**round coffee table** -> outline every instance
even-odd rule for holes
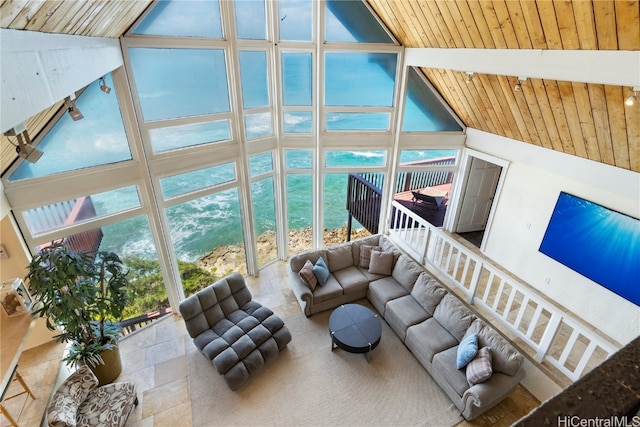
[[[332,351],[338,347],[350,353],[364,353],[368,363],[370,352],[377,347],[381,338],[382,326],[379,316],[367,307],[357,304],[345,304],[335,309],[331,315],[329,321],[329,330],[332,342]]]

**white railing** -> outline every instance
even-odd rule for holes
[[[530,347],[537,363],[547,361],[573,382],[621,348],[606,341],[590,328],[573,318],[568,314],[516,279],[505,274],[496,266],[400,204],[393,201],[394,211],[388,236],[396,243],[424,265],[435,268],[462,290],[468,303],[482,308]]]

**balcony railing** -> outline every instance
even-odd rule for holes
[[[122,329],[121,335],[124,336],[133,332],[164,316],[172,313],[171,307],[167,307],[169,308],[164,308],[151,312],[132,318],[125,319],[119,322]]]
[[[347,228],[347,237],[351,234],[352,221],[353,217],[372,234],[377,234],[380,215],[384,174],[378,173],[350,173],[348,179],[346,208],[349,214]],[[453,179],[453,172],[448,170],[427,170],[429,171],[405,172],[398,173],[394,193],[398,193],[451,183]],[[452,165],[456,162],[454,156],[410,163],[414,166],[441,166]]]
[[[613,343],[598,334],[594,328],[573,317],[563,309],[550,302],[528,286],[510,276],[463,244],[421,218],[398,203],[394,202],[394,212],[389,233],[390,238],[424,265],[434,268],[443,275],[460,290],[469,304],[475,306],[503,325],[515,341],[539,363],[547,362],[572,381],[577,380],[622,347],[619,343]]]

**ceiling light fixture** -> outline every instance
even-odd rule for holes
[[[625,105],[629,106],[633,106],[637,100],[637,92],[640,91],[640,87],[638,86],[632,88],[633,93],[626,98],[625,101]]]
[[[518,80],[514,87],[514,90],[517,91],[521,91],[522,89],[522,85],[521,83],[527,80],[527,77],[518,77]]]
[[[43,154],[43,152],[35,147],[31,142],[25,125],[22,123],[4,133],[5,136],[16,136],[18,144],[15,148],[16,152],[19,156],[32,163],[36,163]]]
[[[65,103],[69,116],[73,119],[71,120],[77,121],[83,118],[82,114],[75,104],[75,100],[73,100],[69,97],[65,97]]]
[[[467,76],[465,80],[465,81],[467,84],[471,83],[472,80],[474,75],[474,72],[466,72]]]
[[[105,94],[109,94],[111,90],[111,88],[110,87],[106,85],[105,78],[104,76],[100,78],[100,83],[99,81],[100,88]]]

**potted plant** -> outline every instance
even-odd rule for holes
[[[127,300],[128,271],[119,256],[112,252],[98,252],[94,254],[71,250],[64,242],[54,242],[43,249],[30,262],[26,278],[29,282],[29,289],[38,304],[34,314],[46,318],[47,327],[51,330],[55,330],[57,326],[61,332],[54,337],[59,341],[71,343],[63,360],[69,365],[86,364],[93,370],[102,385],[111,382],[117,378],[121,371],[121,365],[118,347],[119,325]]]

